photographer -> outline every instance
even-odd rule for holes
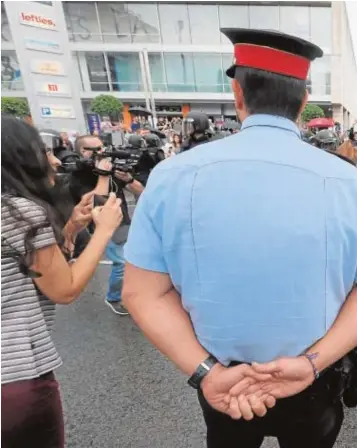
[[[122,220],[120,201],[112,194],[103,207],[87,213],[91,208],[90,197],[84,198],[85,205],[78,214],[78,207],[64,228],[53,201],[53,188],[56,174],[54,169],[60,164],[48,150],[34,127],[12,117],[2,116],[1,152],[2,160],[1,174],[2,198],[2,296],[1,304],[2,318],[2,412],[2,443],[8,447],[22,447],[31,445],[37,448],[64,448],[63,414],[58,384],[53,371],[62,364],[52,339],[52,333],[56,304],[70,304],[77,298],[90,280],[113,233]],[[75,241],[78,230],[89,222],[88,213],[95,223],[96,229],[90,242],[75,264],[69,265],[65,257],[71,250],[71,245]]]
[[[112,177],[112,163],[106,159],[100,159],[100,154],[104,149],[102,141],[97,137],[88,135],[77,138],[75,145],[75,152],[81,157],[89,163],[81,163],[81,168],[77,171],[72,173],[70,177],[70,191],[76,204],[84,194],[91,191],[94,193],[95,203],[99,205],[104,202],[102,196],[107,196],[109,191],[113,191],[121,201],[121,205],[123,217],[122,223],[116,230],[106,249],[106,255],[113,264],[112,271],[109,280],[109,284],[106,303],[115,314],[124,315],[129,314],[121,304],[121,295],[122,283],[124,272],[124,262],[123,247],[126,242],[131,222],[126,198],[123,190],[126,189],[137,197],[141,194],[144,189],[143,185],[135,179],[132,174],[119,170],[115,170]],[[88,243],[85,240],[83,244]],[[88,241],[89,236],[86,235]]]

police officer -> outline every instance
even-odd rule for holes
[[[212,137],[212,133],[210,131],[210,124],[208,116],[202,112],[189,112],[184,118],[182,122],[182,130],[183,142],[181,152],[183,152],[193,148],[198,145],[209,142]]]
[[[325,129],[318,132],[314,135],[310,137],[310,143],[313,144],[319,148],[322,149],[330,151],[336,151],[339,141],[337,136],[333,131],[328,129]]]
[[[231,77],[237,113],[242,123],[241,132],[229,138],[208,143],[203,151],[194,149],[155,167],[136,210],[125,252],[127,262],[123,300],[135,320],[156,347],[160,350],[189,377],[189,384],[199,390],[199,398],[207,428],[207,447],[212,448],[259,448],[267,435],[278,437],[281,448],[333,448],[343,420],[340,374],[334,363],[357,345],[357,226],[357,181],[355,169],[350,165],[302,141],[296,123],[307,101],[306,81],[311,61],[323,54],[322,50],[312,43],[279,32],[245,29],[224,29],[224,34],[233,42],[235,61],[226,74]]]

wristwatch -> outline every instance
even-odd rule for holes
[[[209,356],[209,357],[198,366],[196,370],[190,378],[189,377],[188,383],[190,386],[197,390],[200,388],[200,385],[205,376],[210,372],[214,365],[218,363],[218,360],[212,355]]]

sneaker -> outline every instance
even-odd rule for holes
[[[119,315],[124,316],[129,315],[129,313],[126,308],[122,305],[120,301],[110,301],[106,299],[105,302],[114,313]]]

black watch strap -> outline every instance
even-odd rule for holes
[[[191,377],[189,378],[188,383],[193,388],[198,390],[200,387],[200,385],[205,376],[209,373],[213,366],[218,363],[218,361],[214,356],[210,355],[206,360],[201,363]]]

